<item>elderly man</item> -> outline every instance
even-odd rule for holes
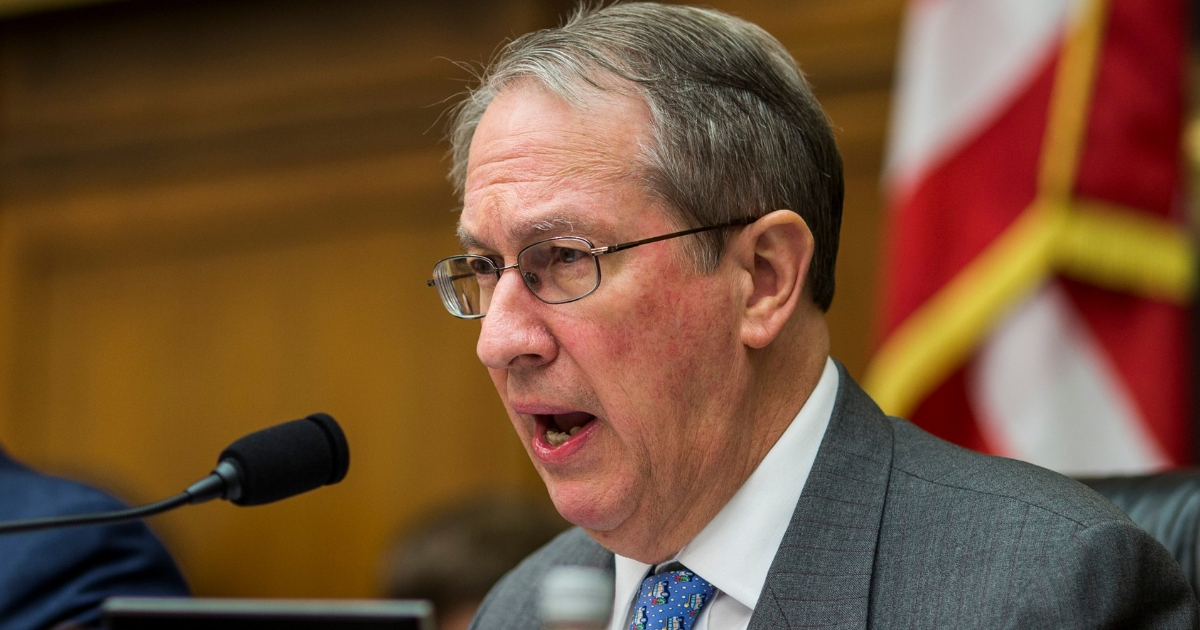
[[[938,440],[902,420],[885,416],[830,355],[825,313],[831,303],[843,188],[840,158],[829,126],[796,64],[778,42],[754,25],[715,11],[653,4],[626,4],[582,11],[561,27],[527,35],[510,43],[455,114],[452,178],[464,195],[459,234],[465,254],[440,261],[431,281],[454,316],[482,319],[477,351],[559,512],[577,526],[526,560],[492,591],[473,623],[477,629],[538,628],[537,585],[549,566],[588,564],[614,569],[616,593],[610,629],[844,627],[1191,627],[1197,605],[1180,570],[1165,550],[1106,501],[1065,477],[1021,463],[974,454]]]

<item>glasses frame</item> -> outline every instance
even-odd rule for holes
[[[748,225],[757,221],[756,217],[744,217],[724,223],[685,230],[633,241],[600,247],[595,247],[589,239],[577,236],[558,236],[535,242],[521,249],[517,255],[514,264],[502,267],[496,265],[492,258],[475,254],[462,254],[444,258],[435,263],[435,269],[445,261],[456,259],[478,259],[485,262],[494,269],[487,274],[495,273],[498,280],[505,270],[516,269],[521,272],[519,260],[526,251],[549,242],[568,240],[581,241],[587,245],[596,267],[596,282],[590,290],[579,296],[568,299],[556,301],[547,300],[539,296],[522,273],[522,282],[539,301],[548,304],[564,304],[583,299],[597,290],[601,281],[601,271],[598,259],[599,256],[629,249],[647,244],[713,230]],[[461,319],[481,319],[486,313],[471,315],[457,313],[443,300],[443,304],[451,315]],[[436,276],[426,281],[427,287],[437,287]],[[449,282],[469,276],[464,274],[446,278]],[[469,275],[479,275],[477,272]],[[439,287],[439,294],[443,293]]]

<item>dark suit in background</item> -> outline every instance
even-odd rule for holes
[[[1176,561],[1162,546],[1105,499],[1073,480],[1023,462],[981,455],[941,441],[904,420],[886,417],[840,366],[840,388],[832,417],[811,473],[771,569],[750,624],[750,630],[793,628],[1194,628],[1197,623],[1197,602]],[[564,534],[509,574],[485,600],[473,627],[480,630],[539,629],[537,587],[549,567],[568,563],[613,568],[613,555],[576,528]]]
[[[0,630],[44,629],[66,621],[86,626],[99,623],[99,606],[106,597],[117,595],[188,595],[186,583],[165,549],[142,522],[115,525],[79,527],[0,536]],[[43,475],[13,461],[0,452],[0,521],[121,509],[125,506],[111,496],[83,484]]]

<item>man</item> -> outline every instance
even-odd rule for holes
[[[187,585],[167,552],[142,522],[106,526],[80,527],[0,536],[0,630],[42,630],[48,628],[99,627],[102,600],[113,595],[177,596],[188,595]],[[9,459],[0,450],[0,521],[122,509],[126,506],[106,494],[82,484],[40,474]]]
[[[974,454],[935,439],[901,419],[887,418],[830,357],[825,313],[831,302],[842,197],[841,163],[829,125],[795,63],[781,45],[758,27],[715,11],[644,3],[582,11],[560,28],[529,34],[510,43],[455,114],[452,178],[464,195],[459,237],[467,254],[438,262],[432,281],[452,315],[482,319],[477,350],[559,512],[577,526],[526,560],[492,591],[474,621],[476,629],[538,628],[537,584],[553,564],[584,564],[614,569],[615,597],[610,628],[959,627],[1192,627],[1197,606],[1184,577],[1166,551],[1105,500],[1067,479],[1029,465]]]

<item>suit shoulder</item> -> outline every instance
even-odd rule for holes
[[[100,490],[79,482],[43,474],[19,465],[11,465],[0,468],[0,520],[20,519],[94,511],[118,510],[127,507],[122,502]]]
[[[614,562],[614,555],[591,538],[581,529],[575,526],[559,535],[523,561],[511,572],[525,578],[542,576],[552,567],[565,565],[594,567],[612,569]]]
[[[95,625],[99,620],[99,607],[104,598],[113,595],[187,595],[187,585],[167,552],[143,522],[134,522],[38,531],[0,537],[0,615],[9,627],[50,627],[68,619],[81,626]],[[8,460],[0,462],[0,520],[56,516],[123,509],[124,504],[106,493],[81,483],[42,474]]]
[[[1087,527],[1110,521],[1128,521],[1126,515],[1110,502],[1083,484],[1055,472],[1021,461],[978,453],[947,442],[928,433],[907,421],[890,417],[895,437],[892,473],[905,476],[914,484],[927,486],[931,492],[952,494],[956,500],[982,503],[1017,502],[1037,508]]]
[[[486,597],[471,625],[472,630],[499,630],[536,629],[541,627],[537,598],[545,575],[552,567],[568,565],[596,567],[612,571],[615,556],[593,540],[581,528],[573,528],[561,534],[523,561],[496,584]]]

